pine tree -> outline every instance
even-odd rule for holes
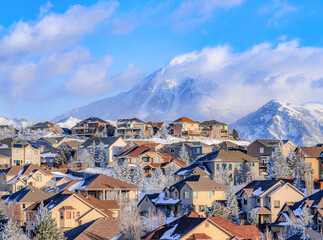
[[[131,170],[127,161],[124,161],[122,165],[120,171],[121,169],[119,179],[122,181],[129,183],[131,183]]]
[[[0,199],[0,219],[7,219],[8,217],[7,211],[7,207],[3,200]]]
[[[160,168],[156,168],[158,169],[153,170],[151,174],[149,185],[153,190],[161,190],[164,186],[162,185],[163,179],[163,174]]]
[[[108,164],[108,159],[106,155],[105,148],[103,142],[100,142],[100,144],[97,150],[98,158],[98,166],[102,167],[106,167]]]
[[[142,166],[141,165],[139,161],[138,160],[133,170],[132,175],[132,183],[137,186],[141,188],[144,188],[145,182],[145,173]]]
[[[0,240],[28,240],[29,238],[22,232],[21,228],[18,227],[15,222],[10,219],[9,219],[7,223],[3,226],[1,227],[0,236]]]
[[[179,157],[182,161],[186,163],[187,166],[190,165],[190,157],[186,148],[185,144],[183,143],[179,153]]]
[[[239,208],[238,203],[233,187],[229,187],[229,189],[226,193],[226,204],[228,211],[228,216],[229,220],[238,225],[240,225],[239,212],[240,211]]]
[[[298,161],[299,157],[298,156],[293,148],[291,148],[287,157],[287,163],[289,170],[289,176],[291,177],[295,177],[296,172],[293,170],[298,167]]]
[[[239,138],[238,132],[234,129],[233,128],[232,135],[235,140],[238,140]]]
[[[302,183],[300,174],[298,166],[296,166],[295,169],[294,180],[293,185],[298,189],[302,191],[303,191],[303,185]]]
[[[115,162],[113,165],[113,170],[112,174],[113,178],[119,179],[120,181],[121,169],[121,168],[118,162]]]
[[[250,225],[257,225],[258,221],[258,217],[257,212],[255,208],[251,209],[248,213],[248,221]]]
[[[36,240],[64,240],[66,239],[61,229],[57,227],[55,220],[51,217],[51,214],[46,207],[43,206],[43,202],[42,202],[39,209],[38,210],[35,221],[33,224],[33,228],[31,232],[31,239]]]
[[[305,229],[314,228],[314,223],[311,216],[309,207],[305,203],[304,207],[303,207],[298,219],[296,220],[295,229],[295,233],[303,233],[304,228]]]
[[[146,138],[145,133],[142,129],[141,129],[139,133],[139,139],[145,139]]]
[[[211,208],[207,208],[205,212],[206,216],[209,217],[220,217],[226,220],[227,220],[228,216],[228,212],[226,208],[219,202],[217,201],[213,201],[212,204]]]
[[[57,154],[55,158],[55,162],[58,164],[68,164],[70,161],[72,155],[71,150],[71,148],[65,143],[64,143],[59,146],[58,146],[57,150]]]
[[[216,170],[215,175],[213,179],[213,180],[226,186],[231,186],[229,185],[233,182],[232,181],[230,178],[231,173],[229,171],[226,163],[222,163],[221,167],[218,167],[220,168]]]
[[[162,125],[162,126],[158,132],[158,136],[162,139],[167,139],[169,136],[169,134],[166,126],[164,125]]]
[[[281,140],[280,140],[271,157],[269,161],[268,168],[268,174],[269,178],[273,179],[274,178],[287,178],[289,175],[289,169],[286,158],[285,158],[283,150],[283,145]]]

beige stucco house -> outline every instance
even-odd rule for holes
[[[306,162],[310,164],[313,171],[313,175],[314,179],[323,179],[323,147],[298,147],[296,150],[299,154],[304,160]]]
[[[186,117],[182,117],[174,121],[169,124],[169,131],[170,135],[175,136],[173,137],[186,138],[191,139],[200,138],[201,132],[200,128],[199,123],[190,119]]]

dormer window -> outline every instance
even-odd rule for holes
[[[165,198],[168,198],[169,196],[169,192],[168,191],[169,190],[165,191]]]

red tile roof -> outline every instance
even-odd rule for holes
[[[175,122],[179,122],[194,123],[199,123],[197,122],[192,120],[186,117],[181,117],[183,118],[180,118],[174,121]]]

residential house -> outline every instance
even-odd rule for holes
[[[161,153],[144,145],[140,146],[136,146],[129,149],[122,153],[118,158],[119,162],[121,163],[125,161],[132,166],[138,162],[142,164],[145,172],[146,176],[150,175],[154,169],[159,168],[160,168],[171,161],[171,160],[175,159],[174,157],[166,153]],[[185,165],[185,163],[178,159],[174,161],[181,167]]]
[[[145,240],[162,239],[187,240],[196,240],[194,239],[205,240],[209,239],[216,240],[222,240],[226,239],[239,240],[262,240],[263,238],[261,233],[256,226],[252,225],[242,225],[240,226],[219,217],[203,217],[195,213],[191,213],[190,215],[186,215],[162,226],[147,234],[140,239],[147,239]]]
[[[90,152],[93,147],[93,143],[97,148],[100,147],[101,142],[102,143],[103,143],[105,151],[105,153],[108,159],[109,165],[111,166],[113,165],[116,158],[117,157],[124,152],[124,147],[128,144],[120,137],[106,137],[98,138],[94,137],[96,138],[90,138],[85,141],[79,148],[79,154],[82,154],[83,149],[87,149]]]
[[[85,178],[81,183],[74,186],[73,189],[75,192],[87,195],[90,195],[98,199],[103,200],[111,199],[115,194],[128,200],[135,201],[139,201],[139,194],[140,188],[132,184],[127,183],[103,174],[93,174],[95,175]]]
[[[233,139],[232,132],[233,131],[228,130],[228,125],[224,123],[215,120],[211,120],[209,121],[205,121],[201,123],[200,122],[201,132],[201,136],[208,138],[213,138],[221,140],[228,140]]]
[[[203,214],[206,208],[212,206],[212,202],[216,200],[225,200],[225,193],[228,189],[227,187],[212,180],[203,177],[198,175],[194,175],[182,180],[171,186],[164,189],[162,193],[159,194],[157,198],[154,199],[150,196],[145,197],[138,203],[139,211],[143,214],[147,213],[153,204],[155,207],[154,211],[162,210],[167,213],[171,212],[176,213],[180,212],[184,209],[192,209],[200,214]]]
[[[22,211],[24,210],[33,204],[38,201],[42,201],[52,196],[54,194],[52,193],[47,193],[31,185],[29,185],[12,194],[6,197],[4,201],[6,204],[13,203],[17,204],[17,207],[21,210],[16,212],[17,215],[20,215],[21,218],[18,220],[20,225],[22,225],[26,220],[25,215]]]
[[[165,148],[165,145],[160,143],[158,143],[151,141],[138,140],[134,140],[130,139],[132,140],[126,140],[127,144],[126,148],[125,146],[125,150],[126,150],[132,147],[137,146],[143,146],[143,145],[153,149],[156,151],[160,152],[164,152]]]
[[[48,181],[50,181],[53,175],[36,165],[32,164],[30,164],[23,166],[14,166],[9,168],[5,170],[0,173],[0,191],[5,191],[11,194],[16,192],[25,187],[31,185],[38,188],[42,188]]]
[[[323,239],[323,238],[322,234],[312,229],[304,229],[304,232],[302,233],[296,233],[293,235],[285,239],[286,240],[302,240],[306,239],[315,240],[319,240]],[[306,238],[303,237],[305,236]]]
[[[118,219],[108,218],[99,218],[86,223],[81,225],[64,232],[65,237],[69,240],[95,240],[93,239],[110,240],[117,239],[118,235],[122,235],[122,231],[120,229],[119,225],[119,221]]]
[[[191,172],[197,167],[201,168],[204,171],[208,172],[209,175],[213,177],[216,176],[217,172],[224,170],[228,170],[230,178],[233,184],[239,184],[247,182],[259,176],[259,160],[239,150],[229,150],[219,149],[221,150],[214,151],[204,155],[196,160],[195,163],[190,166],[184,167],[176,172],[175,174],[184,177],[191,175]]]
[[[163,127],[167,129],[167,124],[163,122],[146,122],[145,125],[145,136],[150,137],[151,137],[157,134],[161,129]]]
[[[185,117],[183,117],[174,121],[169,124],[169,134],[175,137],[190,139],[200,138],[201,134],[201,130],[198,122],[197,122]]]
[[[71,229],[94,220],[98,218],[111,218],[118,217],[118,211],[113,211],[109,208],[115,209],[118,205],[115,200],[110,200],[102,201],[95,198],[89,195],[83,195],[65,190],[43,200],[43,206],[48,209],[52,217],[55,221],[58,227],[63,229],[63,231]],[[41,203],[42,202],[38,201],[26,209],[25,208],[26,218],[26,229],[28,233],[31,229],[36,215]]]
[[[58,147],[62,144],[70,141],[69,140],[68,138],[64,136],[65,137],[43,137],[38,140],[40,141],[44,141],[50,144],[53,148],[57,148]]]
[[[90,117],[80,122],[75,126],[71,129],[73,135],[81,137],[94,137],[96,133],[101,132],[105,132],[106,127],[110,126],[109,122],[103,120],[97,117]]]
[[[141,134],[145,135],[145,122],[137,118],[133,118],[131,119],[118,119],[117,124],[116,130],[116,134],[114,135],[119,136],[125,138],[139,138]]]
[[[62,134],[62,131],[60,127],[52,122],[48,121],[44,122],[41,122],[36,124],[31,127],[30,126],[30,130],[34,131],[41,130],[52,132],[56,134]]]
[[[247,218],[247,213],[253,209],[256,209],[258,217],[258,224],[265,224],[274,222],[285,203],[298,201],[304,198],[305,196],[304,194],[290,183],[282,180],[256,180],[258,181],[253,181],[248,184],[243,188],[236,193],[237,198],[240,203],[241,209],[244,218]]]
[[[322,146],[320,147],[298,147],[296,150],[299,154],[304,160],[306,162],[310,164],[312,169],[313,169],[314,175],[312,176],[316,179],[323,179],[323,154],[322,156],[323,151],[323,147]]]
[[[175,157],[179,157],[183,144],[188,154],[192,160],[196,159],[201,156],[208,153],[213,151],[213,147],[210,145],[206,144],[202,142],[196,141],[190,141],[192,142],[187,141],[185,142],[179,142],[167,145],[166,146],[162,151],[162,152],[166,152],[171,155]]]
[[[39,150],[37,145],[31,144],[27,141],[23,140],[19,140],[12,138],[8,138],[0,141],[0,154],[2,155],[10,158],[10,162],[7,162],[7,159],[3,158],[2,163],[5,165],[12,166],[16,166],[25,165],[30,163],[38,165],[40,165],[40,150]]]
[[[247,154],[261,161],[260,166],[260,171],[266,173],[267,171],[267,167],[268,161],[277,147],[280,141],[280,140],[259,139],[258,139],[254,141],[247,147]],[[296,149],[296,145],[291,141],[289,140],[282,140],[282,144],[284,156],[287,157],[290,152],[291,151]]]
[[[283,231],[285,226],[288,225],[291,220],[295,221],[301,216],[302,210],[306,205],[308,207],[313,220],[316,226],[318,231],[323,234],[323,190],[320,191],[299,200],[295,200],[290,202],[286,202],[286,203],[282,208],[274,222],[270,226],[271,230],[276,233]],[[323,235],[322,237],[323,240]]]
[[[0,154],[0,169],[5,169],[9,167],[10,167],[11,159],[9,156],[4,155]]]
[[[220,142],[222,143],[212,145],[213,147],[213,149],[218,149],[216,150],[220,149],[235,150],[240,150],[246,153],[247,153],[247,146],[237,144],[231,141],[227,140],[225,141]]]

